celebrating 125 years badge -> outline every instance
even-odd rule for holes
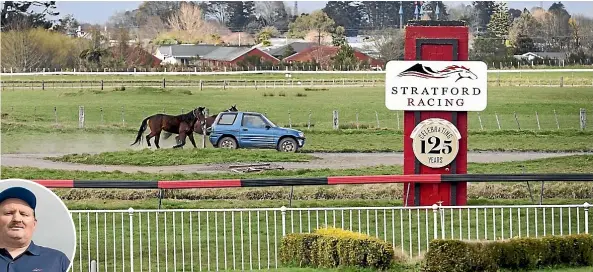
[[[413,150],[416,158],[425,166],[433,168],[440,168],[450,164],[457,156],[459,149],[459,141],[461,137],[460,133],[456,127],[450,122],[446,120],[438,118],[430,118],[421,122],[415,127],[410,136],[413,140]]]

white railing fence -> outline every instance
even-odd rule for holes
[[[282,266],[278,258],[282,236],[292,233],[308,233],[325,226],[336,227],[363,233],[386,241],[411,258],[422,255],[431,240],[441,238],[471,240],[496,240],[514,237],[539,237],[549,235],[560,235],[588,233],[593,214],[589,212],[590,204],[586,203],[579,205],[443,206],[401,207],[290,208],[167,210],[109,210],[70,211],[77,227],[77,252],[73,262],[73,271],[172,271],[265,270]]]

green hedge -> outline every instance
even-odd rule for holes
[[[577,234],[579,235],[551,236],[539,238],[516,238],[499,241],[491,241],[475,242],[455,240],[434,240],[430,242],[428,251],[425,256],[422,270],[426,272],[449,271],[453,272],[486,271],[496,272],[500,269],[515,270],[531,270],[554,266],[593,266],[593,235],[587,234]]]
[[[379,239],[362,234],[335,228],[328,228],[324,229],[319,229],[312,233],[308,234],[288,234],[282,240],[280,250],[280,259],[283,264],[291,266],[304,267],[320,267],[325,268],[348,267],[358,267],[378,269],[387,269],[393,264],[394,258],[394,251],[391,245]]]

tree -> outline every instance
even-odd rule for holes
[[[372,41],[371,45],[364,49],[370,50],[374,50],[378,51],[379,58],[386,63],[391,60],[403,60],[404,56],[404,44],[405,40],[403,31],[399,29],[395,28],[387,28],[378,30],[371,32],[370,37]]]
[[[324,12],[334,21],[336,25],[343,26],[345,30],[345,36],[354,36],[358,35],[359,31],[364,19],[363,16],[363,2],[349,1],[328,1],[326,5],[322,10]]]
[[[488,24],[488,32],[495,37],[500,38],[504,41],[508,35],[511,22],[511,18],[508,12],[508,8],[506,7],[506,3],[502,2],[503,3],[497,3],[495,10]]]
[[[245,30],[250,20],[254,15],[255,9],[253,1],[228,1],[227,8],[229,13],[229,17],[226,26],[230,28],[234,32],[240,32]]]
[[[46,18],[47,15],[51,16],[55,16],[59,15],[59,12],[55,11],[55,1],[3,1],[2,6],[0,26],[1,31],[8,31],[19,27],[24,29],[42,27],[40,28],[48,29],[52,27],[54,23]]]
[[[522,11],[517,9],[511,8],[510,10],[509,8],[509,13],[511,17],[511,21],[513,21],[520,17],[522,13]]]
[[[292,55],[296,53],[296,52],[292,46],[290,45],[288,45],[285,49],[284,53],[283,51],[282,59],[283,59]]]
[[[269,46],[272,44],[269,40],[270,38],[275,37],[279,35],[279,31],[274,27],[272,26],[268,26],[263,28],[257,33],[256,38],[256,42],[258,43],[262,43],[263,46]]]
[[[495,11],[497,6],[494,1],[472,1],[472,5],[474,8],[476,15],[476,21],[475,25],[478,29],[478,31],[485,31],[491,19],[491,18]]]
[[[382,28],[399,26],[399,11],[400,1],[370,1],[368,2],[363,2],[362,10],[364,18],[366,18],[365,24],[368,28],[375,29],[382,29]],[[406,12],[403,13],[407,16]]]
[[[539,32],[540,25],[535,18],[534,19],[529,11],[525,10],[512,24],[509,31],[509,39],[510,43],[515,49],[515,54],[521,54],[535,50],[534,41],[532,37],[537,37]]]
[[[345,31],[344,27],[340,26],[338,26],[332,34],[332,42],[333,46],[341,46],[347,44],[347,43],[345,35]]]
[[[357,66],[359,62],[355,55],[355,52],[353,48],[347,44],[341,45],[335,56],[331,57],[332,63],[333,66],[338,69],[345,70],[351,69]]]
[[[321,39],[324,33],[331,32],[335,23],[332,19],[327,16],[323,11],[315,11],[309,15],[303,15],[298,17],[294,22],[289,25],[289,36],[299,38],[304,38],[308,32],[313,30],[317,35],[318,40],[318,44],[321,44]]]
[[[551,32],[554,42],[561,48],[566,48],[570,46],[570,37],[568,37],[567,33],[571,33],[571,30],[569,24],[570,15],[561,2],[557,3],[553,3],[547,11],[552,15],[549,22],[551,28]]]
[[[273,26],[278,29],[284,32],[288,27],[290,20],[286,7],[282,1],[257,1],[255,4],[255,15],[257,19],[261,24],[260,28],[266,26]]]
[[[82,51],[79,56],[82,60],[86,61],[91,67],[95,67],[97,68],[101,65],[101,61],[103,58],[108,56],[108,52],[106,48],[104,48],[103,43],[106,39],[101,33],[99,27],[96,26],[90,29],[91,39],[90,47]]]
[[[72,14],[67,14],[69,15],[66,15],[62,18],[58,20],[60,24],[56,26],[55,30],[67,35],[75,35],[78,27],[80,25],[77,20],[76,20]]]
[[[230,16],[229,3],[231,3],[231,1],[209,1],[208,3],[207,1],[205,12],[206,12],[205,17],[216,21],[220,24],[223,25],[227,25]]]

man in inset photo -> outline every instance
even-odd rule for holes
[[[0,192],[0,271],[17,272],[43,271],[44,272],[66,272],[70,265],[70,261],[64,253],[58,250],[42,246],[37,245],[32,241],[32,237],[36,229],[37,221],[35,213],[35,209],[37,204],[37,197],[29,190],[22,187],[12,187]]]

